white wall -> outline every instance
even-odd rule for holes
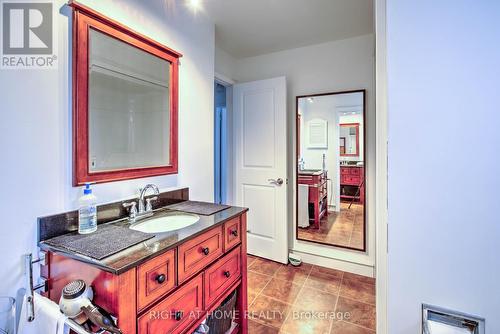
[[[68,20],[67,16],[57,15],[59,47],[57,55],[59,60],[59,70],[0,70],[0,101],[1,110],[0,133],[1,161],[0,179],[3,189],[0,199],[0,211],[2,215],[0,222],[0,295],[14,295],[17,288],[23,284],[21,254],[35,250],[36,240],[36,220],[38,216],[57,213],[75,208],[75,201],[80,194],[80,189],[71,187],[71,78]],[[167,2],[157,1],[142,2],[130,0],[86,0],[81,2],[184,54],[180,65],[179,110],[179,174],[175,175],[95,185],[95,192],[101,203],[135,195],[139,186],[151,181],[162,188],[189,186],[192,199],[213,200],[213,104],[214,50],[214,26],[200,16],[195,17],[187,12],[182,2],[178,1],[178,8],[164,7]],[[61,6],[67,1],[58,0],[56,5]]]
[[[290,180],[289,192],[290,242],[294,250],[341,260],[345,263],[352,262],[362,265],[360,273],[373,274],[375,244],[374,235],[374,202],[369,200],[374,197],[375,129],[374,54],[374,35],[366,35],[359,37],[277,52],[265,55],[236,60],[234,79],[240,82],[283,76],[287,76],[287,99],[289,138],[288,155],[289,159],[288,168],[288,176]],[[318,245],[295,240],[295,211],[294,207],[295,187],[295,96],[316,93],[341,91],[366,88],[368,133],[367,190],[368,228],[367,253],[344,250],[338,248]],[[349,270],[357,270],[352,266],[342,268]],[[334,262],[338,264],[343,262]]]
[[[220,48],[216,47],[215,50],[215,71],[217,74],[229,79],[234,80],[234,78],[236,67],[236,59],[232,56]]]
[[[420,330],[421,303],[428,303],[486,317],[486,333],[500,333],[500,259],[499,255],[500,221],[498,210],[500,182],[499,170],[500,116],[497,100],[500,86],[500,27],[499,20],[500,2],[492,0],[472,1],[463,0],[423,1],[388,0],[387,24],[388,36],[389,188],[389,256],[388,260],[389,276],[389,333],[413,334]],[[481,145],[470,136],[471,129],[481,129],[482,135]]]

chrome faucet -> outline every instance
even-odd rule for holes
[[[140,189],[139,204],[139,208],[138,213],[139,215],[143,213],[152,212],[152,208],[151,201],[157,200],[159,196],[156,196],[145,199],[145,196],[148,189],[152,189],[154,193],[154,195],[159,195],[159,190],[157,186],[153,184],[147,184],[144,188]],[[145,203],[146,200],[146,205]]]
[[[134,200],[130,202],[124,202],[122,207],[129,208],[129,221],[134,222],[139,219],[145,218],[153,215],[152,203],[150,202],[157,200],[159,196],[148,197],[150,198],[145,198],[146,194],[149,189],[153,189],[154,195],[159,195],[159,190],[157,186],[153,184],[147,184],[146,186],[140,189],[140,194],[138,200],[138,210],[137,208],[137,204]]]

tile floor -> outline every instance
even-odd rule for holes
[[[329,212],[329,215],[322,220],[319,229],[312,228],[299,228],[298,234],[300,239],[303,239],[322,242],[339,246],[345,246],[359,249],[363,249],[363,232],[364,214],[363,205],[357,204],[353,204],[350,209],[348,209],[349,203],[341,203],[341,210],[339,213],[335,212]]]
[[[331,269],[305,264],[299,267],[287,266],[260,258],[248,255],[248,276],[249,334],[375,334],[375,283],[374,279],[369,278]]]

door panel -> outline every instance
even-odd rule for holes
[[[243,96],[243,124],[243,143],[244,167],[267,168],[273,168],[275,164],[275,157],[274,144],[263,150],[262,148],[274,142],[274,130],[275,126],[274,115],[274,92],[266,90],[246,92]]]
[[[284,77],[239,84],[234,85],[234,101],[233,108],[234,112],[235,204],[249,208],[248,219],[248,253],[267,258],[283,263],[287,262],[288,249],[287,206],[287,171],[286,166],[287,158],[286,101],[286,81]],[[273,180],[282,179],[281,184]]]
[[[275,199],[276,197],[274,186],[264,186],[248,185],[244,184],[242,187],[243,193],[242,195],[244,204],[253,209],[248,212],[248,222],[247,226],[253,235],[273,240],[275,237],[275,226],[276,222],[272,219],[268,219],[276,215]]]

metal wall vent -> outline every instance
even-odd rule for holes
[[[442,308],[429,305],[423,304],[422,309],[422,320],[423,318],[422,331],[423,334],[485,334],[485,319],[465,314],[460,312],[453,311]]]

